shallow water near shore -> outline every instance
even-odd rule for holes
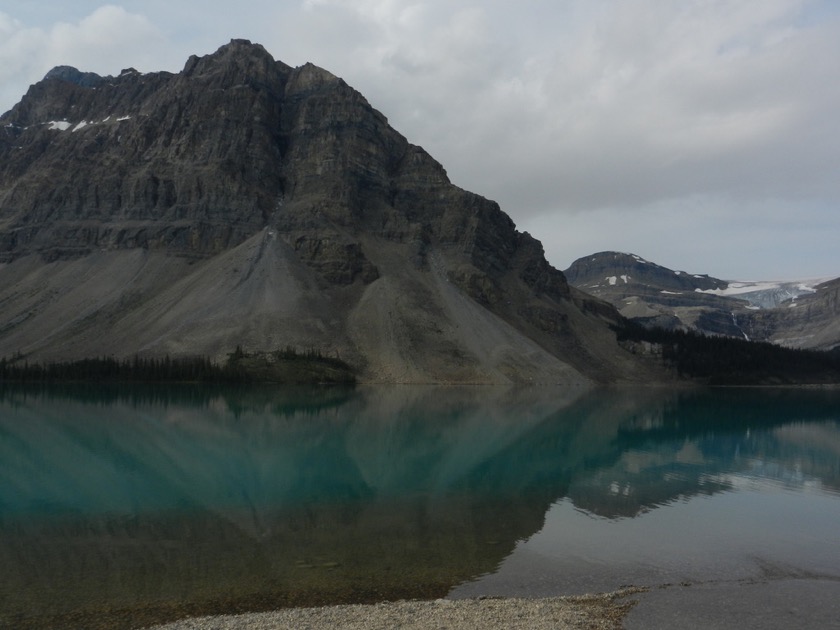
[[[137,627],[189,615],[266,610],[286,606],[483,595],[562,595],[614,590],[622,586],[758,579],[775,576],[840,578],[840,393],[836,390],[601,390],[464,387],[255,388],[65,387],[0,388],[0,627]]]

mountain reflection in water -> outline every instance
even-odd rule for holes
[[[563,499],[596,518],[614,519],[633,517],[690,497],[734,490],[735,477],[751,476],[791,487],[808,485],[835,496],[840,488],[840,392],[820,390],[716,390],[706,391],[456,388],[402,386],[342,389],[62,388],[4,388],[0,398],[0,627],[62,627],[68,618],[85,627],[133,627],[190,614],[249,611],[297,605],[445,596],[457,585],[495,571],[520,542],[540,532],[550,507]]]

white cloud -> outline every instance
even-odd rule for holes
[[[29,27],[5,14],[0,13],[0,83],[0,99],[9,106],[18,100],[28,85],[40,79],[51,68],[57,65],[73,65],[82,70],[117,75],[122,68],[132,66],[147,70],[158,70],[163,39],[159,29],[146,17],[131,13],[118,6],[106,4],[76,22],[57,22],[46,27]]]
[[[33,57],[39,53],[41,34],[37,29],[26,29],[20,21],[0,12],[0,98],[2,102],[11,104],[21,98],[19,77],[28,76]]]
[[[113,66],[114,60],[107,58],[114,55],[125,58],[125,54],[136,55],[140,53],[140,58],[148,56],[148,49],[160,44],[161,35],[158,29],[144,16],[130,13],[118,6],[107,5],[97,9],[77,23],[58,23],[51,28],[46,39],[47,49],[45,53],[48,57],[74,59],[87,68],[106,65]]]

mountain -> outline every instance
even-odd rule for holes
[[[704,275],[689,274],[660,266],[635,255],[615,252],[602,252],[575,261],[564,273],[571,285],[615,305],[624,316],[647,324],[670,328],[686,327],[723,334],[733,334],[738,331],[732,322],[732,301],[702,292],[721,289],[727,286],[726,281]]]
[[[55,68],[0,119],[0,356],[33,361],[105,357],[205,355],[221,361],[238,346],[251,353],[290,347],[339,357],[353,366],[362,380],[384,382],[555,382],[585,384],[668,379],[661,369],[620,348],[610,327],[621,319],[614,308],[569,286],[563,274],[546,263],[541,243],[517,228],[496,203],[452,185],[442,165],[390,127],[385,117],[341,79],[309,63],[295,69],[272,58],[262,46],[235,39],[211,55],[190,58],[181,73],[124,71],[115,77],[102,77],[67,67]]]
[[[601,252],[576,260],[564,273],[571,285],[611,303],[626,317],[647,326],[658,326],[668,329],[684,329],[761,341],[767,341],[791,347],[829,350],[840,345],[840,278],[828,281],[760,282],[731,281],[668,269],[633,254],[614,252]]]
[[[775,308],[750,311],[744,319],[743,326],[745,332],[751,338],[765,340],[792,347],[830,350],[840,348],[840,278],[816,283],[813,288],[801,283],[799,285],[811,289],[793,298],[784,301]]]

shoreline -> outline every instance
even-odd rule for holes
[[[349,630],[384,630],[397,627],[404,629],[445,628],[454,630],[526,628],[536,630],[607,630],[620,629],[625,616],[640,602],[631,595],[648,592],[645,587],[630,587],[607,593],[539,598],[501,597],[483,597],[467,599],[406,600],[368,604],[352,604],[302,608],[287,608],[266,612],[184,618],[173,622],[146,627],[146,630],[278,630],[329,628],[339,627]]]

